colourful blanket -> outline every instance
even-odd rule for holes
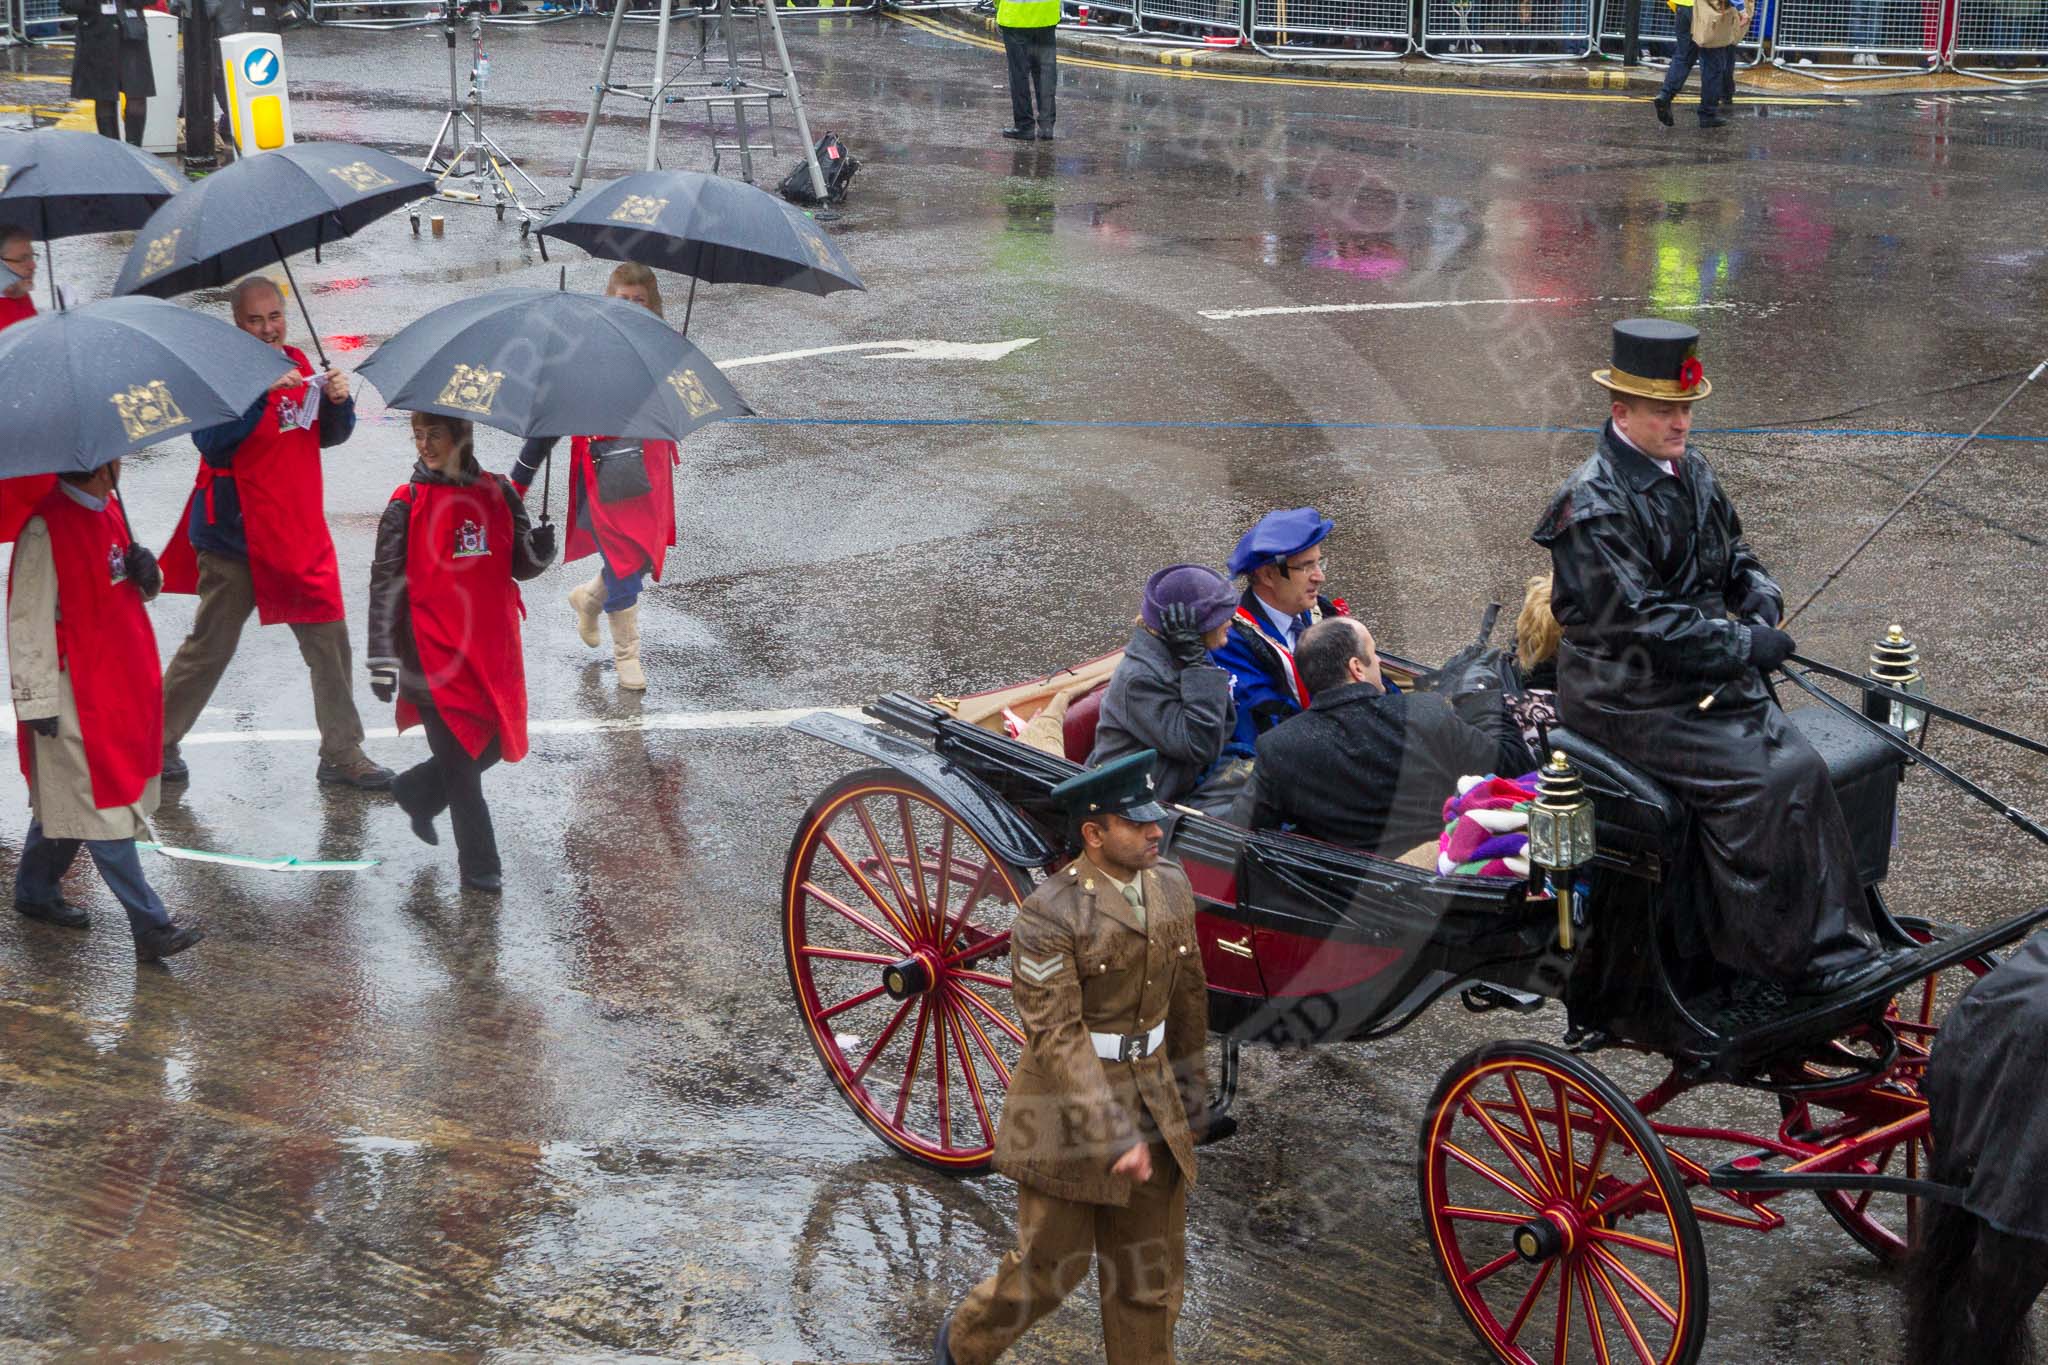
[[[1536,773],[1517,778],[1471,776],[1459,779],[1457,794],[1445,802],[1437,866],[1441,875],[1526,878],[1529,874],[1527,823],[1529,807],[1536,797]]]

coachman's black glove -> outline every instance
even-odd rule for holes
[[[27,722],[29,728],[39,735],[45,738],[55,739],[58,735],[59,721],[56,716],[32,719]]]
[[[151,551],[139,544],[131,542],[124,553],[123,559],[126,575],[137,587],[146,601],[152,600],[160,593],[164,580],[157,560]]]
[[[1796,642],[1786,633],[1770,626],[1751,626],[1751,663],[1760,671],[1769,672],[1780,667],[1796,649]]]
[[[530,550],[535,560],[543,564],[551,563],[556,553],[557,543],[555,526],[550,522],[544,522],[531,528],[528,539]]]
[[[1746,620],[1776,628],[1781,618],[1783,605],[1776,598],[1760,590],[1752,589],[1744,597],[1738,610],[1738,615]]]
[[[399,680],[399,667],[394,663],[372,663],[369,667],[372,693],[380,703],[390,703],[396,694]]]
[[[1183,669],[1210,662],[1209,651],[1204,643],[1194,607],[1187,603],[1170,603],[1160,611],[1160,635],[1175,663]]]

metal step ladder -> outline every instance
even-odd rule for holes
[[[659,169],[663,116],[670,105],[701,108],[709,132],[712,170],[719,173],[728,154],[738,157],[740,178],[754,184],[756,156],[776,154],[776,105],[785,103],[803,148],[814,193],[822,203],[826,187],[774,0],[736,5],[733,0],[701,0],[697,3],[662,0],[652,20],[656,27],[651,77],[645,82],[614,80],[621,34],[628,17],[629,0],[616,0],[590,109],[570,181],[572,196],[583,187],[596,130],[608,97],[617,96],[647,107],[645,170]],[[676,24],[692,24],[697,34],[694,49],[671,74],[668,66]],[[752,57],[743,52],[742,22],[752,24]]]

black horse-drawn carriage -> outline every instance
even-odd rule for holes
[[[1928,1113],[1917,1088],[1942,1009],[1993,952],[2048,920],[2047,908],[1968,935],[1891,914],[1884,899],[1900,777],[1916,764],[1958,784],[2046,842],[2048,833],[1923,752],[1930,714],[2045,754],[2048,747],[1859,676],[1800,658],[1785,676],[1816,699],[1792,717],[1826,759],[1853,835],[1860,879],[1894,956],[1890,969],[1839,995],[1801,999],[1720,971],[1696,939],[1691,817],[1651,779],[1565,729],[1548,736],[1591,799],[1595,836],[1579,861],[1524,880],[1458,878],[1285,834],[1247,831],[1187,809],[1176,813],[1167,841],[1195,888],[1214,1033],[1222,1040],[1219,1111],[1231,1105],[1242,1043],[1296,1046],[1384,1037],[1451,992],[1471,1011],[1532,1011],[1554,999],[1568,1010],[1564,1045],[1498,1040],[1469,1053],[1446,1070],[1424,1115],[1418,1171],[1422,1212],[1448,1287],[1477,1335],[1503,1361],[1693,1362],[1703,1344],[1708,1297],[1701,1222],[1771,1231],[1785,1221],[1772,1204],[1790,1191],[1810,1191],[1862,1246],[1891,1261],[1910,1245],[1919,1200],[1949,1195],[1927,1179]],[[865,710],[878,725],[818,714],[794,726],[872,761],[816,798],[791,844],[784,893],[786,962],[816,1052],[856,1113],[887,1142],[924,1164],[968,1175],[989,1165],[1000,1102],[1024,1036],[1009,1007],[1008,934],[1018,903],[1069,855],[1047,793],[1089,752],[1095,694],[1116,656],[1035,683],[961,700],[888,695]],[[1671,1119],[1680,1096],[1719,1083],[1774,1096],[1780,1122],[1761,1132]],[[1006,735],[1053,694],[1082,694],[1065,716],[1065,758]],[[1632,1099],[1588,1059],[1606,1048],[1667,1060],[1664,1079]],[[1383,654],[1386,671],[1404,686],[1431,685],[1432,670]],[[1858,707],[1817,685],[1823,676],[1862,690]],[[1707,1148],[1736,1154],[1710,1167]]]

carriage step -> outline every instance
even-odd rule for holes
[[[1504,1008],[1523,1014],[1531,1014],[1541,1009],[1544,1003],[1543,996],[1484,982],[1465,988],[1461,993],[1461,1001],[1471,1013],[1485,1013]]]

